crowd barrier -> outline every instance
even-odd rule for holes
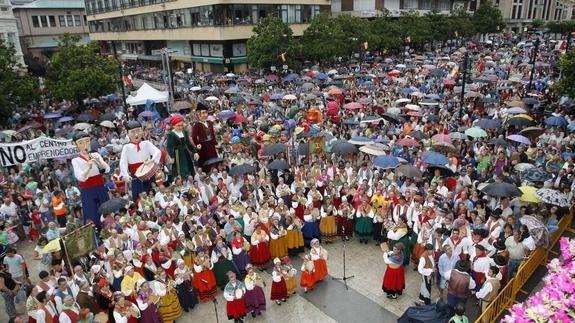
[[[526,260],[520,265],[514,278],[509,281],[500,291],[491,303],[486,308],[475,321],[477,323],[485,323],[496,322],[499,317],[515,302],[517,294],[521,292],[528,294],[521,289],[540,265],[546,263],[550,253],[556,256],[558,253],[551,250],[555,245],[566,230],[570,230],[570,226],[573,220],[573,209],[571,209],[568,215],[562,218],[558,225],[558,230],[550,236],[550,243],[548,248],[538,248],[532,252]]]

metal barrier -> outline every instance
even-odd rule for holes
[[[558,224],[558,230],[551,235],[548,249],[542,248],[538,248],[531,253],[528,258],[520,265],[514,278],[509,281],[506,286],[501,289],[499,293],[475,321],[477,323],[484,323],[495,322],[509,307],[515,301],[517,294],[521,291],[528,294],[521,289],[539,266],[547,261],[549,253],[556,254],[552,249],[566,230],[568,230],[573,220],[573,209],[571,209],[568,215],[564,216]]]

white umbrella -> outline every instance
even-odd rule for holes
[[[115,125],[113,124],[114,123],[108,120],[105,120],[100,123],[100,126],[108,128],[115,128]]]
[[[406,65],[404,64],[398,64],[397,63],[396,68],[406,68]]]
[[[326,74],[330,75],[333,75],[338,74],[338,71],[334,69],[333,69],[327,72],[329,73]]]
[[[91,125],[87,123],[79,123],[73,126],[74,131],[75,130],[83,130],[87,129],[91,127]]]
[[[410,96],[415,97],[423,97],[424,95],[423,93],[419,92],[412,92],[410,95]]]
[[[194,86],[189,89],[192,91],[201,91],[201,87],[198,86]]]
[[[396,99],[395,104],[407,103],[411,102],[411,100],[406,98],[401,98],[397,100]]]
[[[544,202],[550,204],[562,207],[566,207],[569,206],[569,198],[567,195],[556,190],[546,188],[538,189],[534,196],[540,199]]]
[[[387,110],[388,113],[395,114],[397,115],[401,113],[401,110],[398,108],[391,108]]]
[[[417,111],[421,111],[421,110],[420,106],[413,104],[408,104],[405,106],[408,110]]]
[[[233,73],[228,73],[227,72],[226,77],[231,78],[233,78],[237,76]]]
[[[519,172],[523,172],[527,170],[535,167],[534,165],[527,163],[518,163],[518,164],[514,166],[514,169]]]
[[[386,150],[389,150],[389,147],[383,144],[379,144],[375,143],[374,144],[370,144],[363,146],[359,148],[360,151],[370,155],[378,156],[387,155]]]
[[[204,99],[206,101],[218,101],[220,100],[216,97],[214,96],[210,96]]]
[[[283,100],[297,100],[297,97],[296,96],[292,94],[287,94],[289,95],[285,95],[283,98]]]

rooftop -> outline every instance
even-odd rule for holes
[[[22,5],[15,5],[14,8],[17,9],[23,8],[21,9],[84,9],[85,5],[83,0],[38,0]]]

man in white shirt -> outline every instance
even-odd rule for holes
[[[17,206],[8,195],[3,199],[3,203],[0,207],[0,214],[2,214],[3,215],[5,220],[8,220],[12,219],[17,218],[17,210],[18,210]]]
[[[497,276],[499,272],[499,268],[495,266],[491,266],[486,274],[486,278],[485,282],[480,290],[476,293],[476,297],[479,299],[481,306],[482,313],[485,309],[498,293],[501,286],[499,280]]]

